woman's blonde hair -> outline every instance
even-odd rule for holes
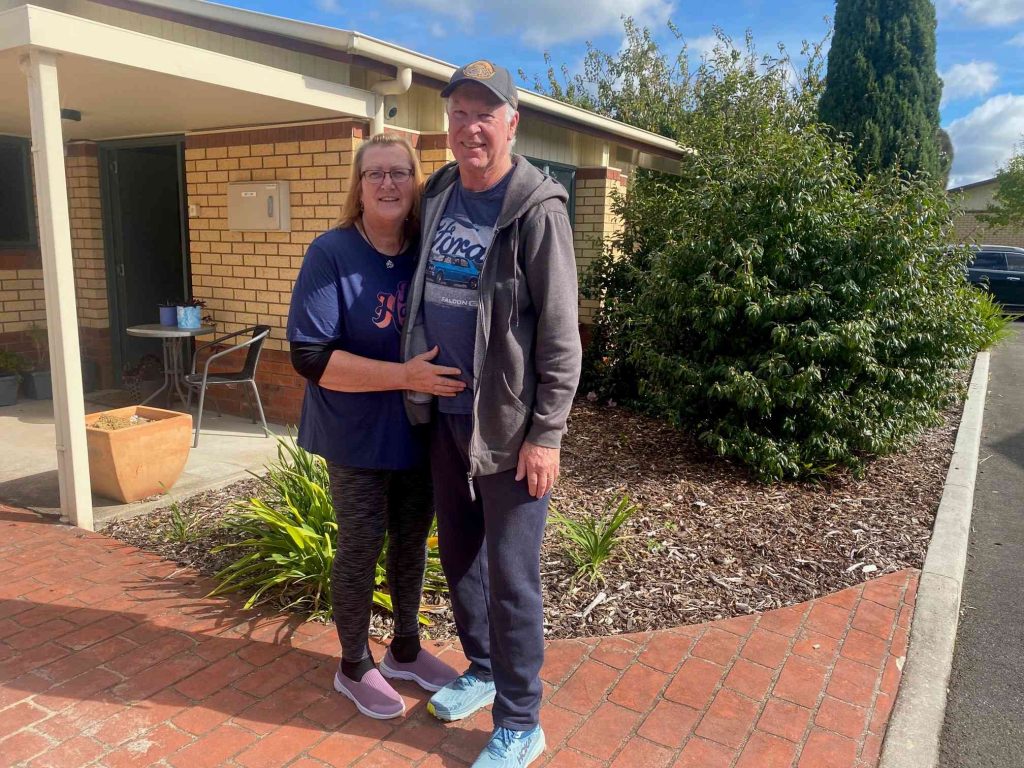
[[[423,182],[423,174],[415,150],[406,138],[393,134],[382,133],[373,136],[363,142],[354,155],[352,167],[353,175],[337,226],[343,228],[351,227],[360,219],[362,212],[362,176],[364,155],[368,148],[397,146],[403,148],[408,155],[413,174],[411,181],[413,185],[413,203],[405,223],[405,236],[408,242],[419,236],[420,222],[420,205]]]

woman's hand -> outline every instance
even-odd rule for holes
[[[466,388],[466,383],[453,377],[461,375],[461,369],[436,365],[428,362],[436,357],[439,352],[439,347],[435,345],[431,350],[416,356],[403,364],[405,383],[404,389],[445,397],[455,396]]]

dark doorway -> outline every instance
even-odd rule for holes
[[[117,142],[101,145],[100,158],[103,195],[109,303],[115,380],[120,384],[123,367],[134,365],[149,353],[161,359],[160,340],[130,336],[124,330],[130,326],[159,322],[158,305],[166,301],[180,301],[190,296],[190,287],[185,209],[183,140],[179,138]]]

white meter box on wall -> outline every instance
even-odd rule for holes
[[[291,231],[290,200],[290,186],[288,181],[264,181],[262,182],[233,182],[228,184],[227,210],[228,214],[228,229],[235,231]]]

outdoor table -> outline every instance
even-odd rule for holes
[[[212,333],[216,328],[212,325],[204,325],[198,328],[183,328],[155,323],[128,327],[126,331],[129,335],[141,337],[158,338],[162,340],[164,376],[164,383],[159,389],[144,400],[142,404],[147,404],[160,394],[166,392],[167,405],[170,407],[172,392],[176,392],[182,403],[188,402],[182,386],[187,372],[184,367],[183,344],[184,340]]]

